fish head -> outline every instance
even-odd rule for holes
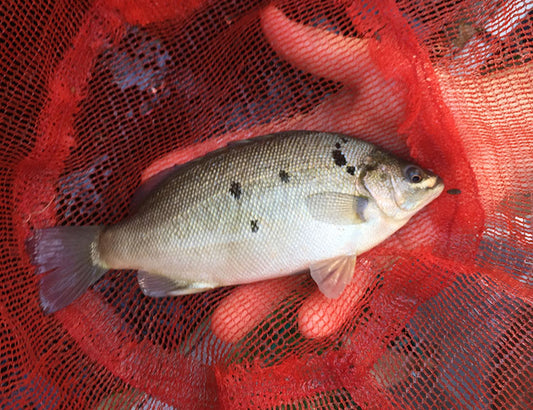
[[[440,195],[444,188],[443,182],[439,176],[414,164],[403,161],[381,152],[377,152],[373,155],[369,155],[365,160],[360,176],[360,180],[364,187],[379,207],[388,217],[400,220],[409,218]]]

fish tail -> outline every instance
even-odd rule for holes
[[[27,248],[33,264],[37,267],[36,273],[40,276],[40,297],[43,310],[47,313],[52,313],[69,305],[80,296],[108,270],[100,266],[93,255],[94,244],[102,228],[98,226],[74,227],[64,226],[36,230],[31,238],[27,242]]]

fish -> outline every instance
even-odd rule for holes
[[[202,157],[160,173],[141,186],[130,215],[114,225],[64,226],[36,229],[27,242],[29,255],[39,277],[41,306],[46,313],[53,313],[71,304],[109,270],[137,270],[138,285],[145,295],[155,297],[187,295],[220,287],[250,283],[308,271],[322,293],[329,298],[337,298],[353,277],[357,256],[378,245],[407,223],[412,216],[440,195],[445,185],[439,176],[414,164],[395,157],[372,144],[344,134],[315,131],[286,131],[232,143]]]

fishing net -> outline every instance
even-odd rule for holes
[[[0,408],[174,408],[281,409],[352,408],[529,408],[533,400],[532,382],[533,216],[533,6],[530,0],[277,1],[125,0],[32,2],[6,0],[0,6]],[[354,280],[337,301],[324,298],[307,274],[182,297],[153,299],[141,294],[133,271],[110,271],[76,302],[52,315],[44,315],[39,303],[39,281],[24,245],[34,229],[59,225],[113,224],[129,214],[131,197],[144,180],[162,170],[197,157],[233,141],[278,131],[298,129],[341,132],[365,139],[436,172],[447,184],[444,193],[386,242],[358,258]]]

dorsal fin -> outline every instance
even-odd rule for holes
[[[226,147],[230,147],[229,148],[233,147],[237,147],[245,145],[247,145],[250,143],[258,140],[258,138],[253,139],[248,138],[244,139],[231,141],[226,144]]]
[[[168,168],[152,176],[142,183],[137,189],[132,197],[131,201],[130,210],[133,211],[137,210],[147,197],[168,178],[172,174],[178,171],[185,164],[179,164]]]

